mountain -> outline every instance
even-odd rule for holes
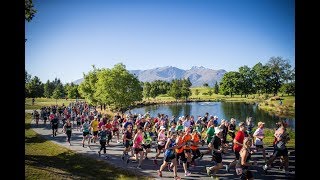
[[[167,67],[161,67],[152,69],[144,70],[129,70],[129,72],[136,75],[140,81],[145,82],[151,82],[156,80],[160,80],[169,81],[169,82],[174,79],[182,79],[189,78],[192,83],[193,88],[194,87],[203,86],[204,82],[209,84],[209,86],[213,87],[216,81],[219,83],[226,72],[226,71],[222,69],[218,70],[209,69],[202,66],[199,67],[195,66],[188,70],[185,70],[170,66],[165,66]],[[72,82],[75,84],[80,84],[83,80],[83,78]]]

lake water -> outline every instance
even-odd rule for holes
[[[132,109],[130,113],[143,114],[149,111],[152,117],[156,117],[158,113],[168,115],[169,117],[173,116],[180,117],[178,116],[193,115],[196,119],[199,115],[203,117],[207,111],[209,115],[218,116],[219,123],[223,118],[229,121],[232,117],[236,119],[237,125],[240,121],[244,121],[248,117],[252,117],[255,126],[260,121],[266,122],[265,126],[268,128],[272,128],[275,127],[275,123],[281,120],[286,119],[289,126],[294,129],[295,127],[295,118],[280,118],[276,116],[268,114],[267,112],[261,110],[255,105],[248,104],[237,102],[190,102],[192,103],[187,103],[165,104],[148,106]]]

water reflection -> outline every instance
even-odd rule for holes
[[[132,113],[140,114],[144,114],[149,111],[151,115],[155,117],[159,113],[169,115],[169,117],[173,116],[173,115],[177,117],[181,116],[190,115],[196,116],[201,115],[199,116],[204,116],[207,111],[211,115],[215,115],[219,117],[219,122],[222,119],[230,120],[232,117],[238,120],[236,122],[244,121],[248,117],[252,117],[255,125],[259,122],[257,121],[262,121],[266,123],[266,127],[270,128],[275,127],[275,123],[281,120],[287,120],[289,127],[295,128],[295,122],[294,118],[280,118],[276,116],[268,114],[268,113],[261,110],[255,105],[248,104],[244,103],[234,102],[193,102],[191,103],[181,103],[162,105],[156,105],[137,108],[131,110]]]

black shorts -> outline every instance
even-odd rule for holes
[[[184,149],[184,153],[192,153],[192,150],[190,149]]]
[[[288,149],[286,148],[283,150],[275,149],[273,153],[273,155],[275,155],[277,157],[284,156],[288,156]]]
[[[54,129],[58,129],[58,124],[54,125],[52,125],[52,131]]]
[[[97,136],[98,135],[98,131],[93,131],[93,136]]]
[[[150,149],[151,148],[151,144],[146,144],[148,145],[144,144],[142,145],[144,149]]]
[[[89,132],[83,132],[83,136],[85,136],[89,135]]]
[[[243,171],[240,177],[241,180],[244,180],[253,178],[253,175],[251,171],[247,169],[243,169]]]
[[[174,153],[170,156],[164,156],[164,161],[167,162],[171,162],[172,159],[176,158],[176,154]]]
[[[137,154],[141,151],[143,151],[143,149],[141,148],[134,148],[134,153]]]
[[[240,153],[238,151],[234,151],[235,153],[236,159],[239,160],[240,158]]]
[[[176,154],[177,161],[180,157],[180,160],[184,163],[188,162],[187,161],[187,158],[185,157],[185,153],[183,152],[179,153]]]
[[[256,148],[263,149],[264,148],[263,145],[256,145]]]
[[[157,149],[160,150],[164,149],[165,145],[162,146],[158,144],[158,145]]]
[[[222,163],[222,157],[221,153],[213,153],[213,157],[214,157],[216,163]]]
[[[130,145],[130,141],[125,141],[125,144],[124,144],[126,148],[129,148],[131,146],[132,148],[133,144],[131,143]]]

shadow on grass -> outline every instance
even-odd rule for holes
[[[97,161],[92,159],[88,157],[82,156],[82,155],[69,152],[65,152],[60,154],[56,156],[50,156],[28,155],[25,156],[25,164],[35,168],[44,169],[56,175],[83,177],[85,179],[113,179],[124,178],[124,177],[132,179],[137,179],[138,177],[128,172],[118,170],[112,167],[107,165],[103,162]],[[60,172],[54,169],[62,170]]]

